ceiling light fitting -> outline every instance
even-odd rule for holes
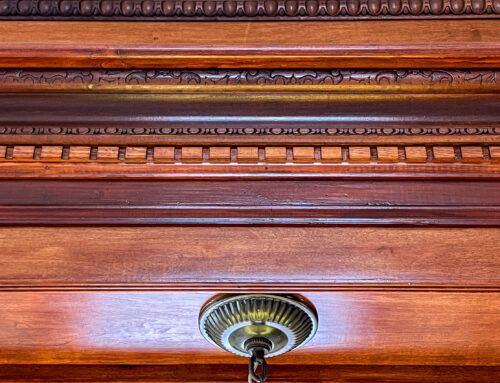
[[[315,334],[318,324],[317,314],[312,306],[299,297],[286,295],[251,294],[253,295],[224,295],[217,297],[206,304],[200,312],[199,323],[200,330],[204,337],[212,344],[225,350],[241,356],[250,357],[248,383],[263,383],[267,377],[267,365],[265,358],[282,354],[297,348],[308,342]]]

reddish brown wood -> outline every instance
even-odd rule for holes
[[[382,68],[412,67],[429,68],[499,67],[499,20],[445,20],[434,23],[430,29],[426,21],[394,21],[389,23],[382,21],[323,23],[319,22],[265,23],[147,23],[19,22],[1,23],[0,28],[0,67],[19,67],[128,68],[132,67],[147,68],[157,67],[184,68],[242,67],[317,68],[365,68],[369,67]]]
[[[375,164],[371,163],[357,164],[342,163],[318,165],[292,164],[270,164],[239,166],[223,164],[210,165],[204,164],[170,164],[158,163],[153,165],[136,163],[125,164],[115,163],[46,163],[29,161],[31,162],[4,162],[0,168],[0,178],[7,179],[91,179],[138,180],[142,179],[157,180],[278,180],[345,179],[410,179],[483,180],[500,180],[500,165],[498,161],[479,164],[469,163],[450,163],[438,164],[434,163],[412,164]]]
[[[500,353],[499,321],[500,271],[498,259],[500,214],[500,161],[498,73],[500,66],[500,20],[304,23],[86,23],[22,22],[0,23],[0,110],[0,317],[0,380],[17,382],[245,381],[245,360],[213,348],[196,329],[199,310],[208,299],[221,292],[265,292],[302,294],[318,308],[320,326],[317,336],[305,347],[271,361],[271,381],[435,383],[498,382]],[[490,0],[481,11],[476,0],[470,5],[475,13],[495,10]],[[81,2],[80,8],[86,12],[98,3]],[[57,5],[42,2],[40,12]],[[6,3],[0,1],[0,13],[6,13]],[[186,10],[201,6],[186,2]],[[436,1],[429,5],[436,14]],[[26,13],[27,2],[18,11]]]
[[[171,381],[176,382],[240,382],[245,380],[246,366],[242,364],[215,364],[206,365],[183,364],[179,365],[36,365],[0,365],[0,380],[19,383],[24,382],[39,382],[40,380],[54,382],[138,382],[143,383]],[[497,383],[500,367],[482,366],[425,366],[349,365],[297,365],[276,365],[271,360],[269,382],[329,383],[333,382],[346,383],[358,382],[375,383],[468,383],[472,382],[483,383]]]
[[[42,363],[111,364],[115,363],[146,364],[160,363],[167,364],[228,364],[245,363],[245,359],[216,349],[203,338],[197,327],[197,314],[203,304],[214,292],[195,293],[177,292],[4,292],[0,293],[2,312],[0,320],[0,362],[9,364],[24,363]],[[320,319],[318,333],[310,343],[297,351],[269,360],[274,364],[334,365],[341,364],[422,365],[449,365],[494,366],[498,364],[500,349],[498,306],[500,302],[500,292],[468,292],[326,292],[320,293],[308,293],[304,296],[315,304]]]
[[[500,195],[497,191],[500,186],[497,181],[377,181],[373,180],[357,181],[202,181],[46,181],[0,181],[0,225],[166,225],[218,224],[223,225],[403,225],[426,226],[442,225],[455,226],[500,226]]]
[[[22,228],[1,228],[0,233],[0,251],[2,258],[0,281],[1,287],[58,286],[90,287],[95,286],[125,287],[129,284],[176,288],[176,283],[215,289],[221,283],[251,286],[255,284],[269,288],[282,283],[295,290],[300,286],[324,288],[336,284],[384,284],[481,286],[498,287],[500,272],[497,258],[500,241],[497,228],[426,228],[254,227],[83,227],[46,228],[26,227]]]

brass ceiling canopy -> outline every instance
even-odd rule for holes
[[[199,323],[200,331],[209,342],[225,350],[241,356],[250,357],[249,382],[263,382],[267,375],[267,366],[263,357],[270,357],[282,354],[301,346],[309,341],[315,334],[318,324],[317,316],[313,307],[298,297],[285,295],[251,294],[253,295],[224,295],[216,298],[205,305],[200,312]],[[261,366],[262,371],[260,375],[255,373],[257,366]]]

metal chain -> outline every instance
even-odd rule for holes
[[[254,349],[252,353],[252,357],[250,359],[249,364],[249,368],[248,383],[264,383],[267,378],[268,370],[267,363],[264,358],[264,349]],[[260,366],[261,372],[258,374],[256,373]]]

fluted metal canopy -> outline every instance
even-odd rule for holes
[[[255,294],[257,295],[223,295],[211,301],[202,308],[199,320],[200,331],[209,342],[221,348],[241,356],[251,356],[250,348],[260,344],[265,349],[266,357],[270,357],[282,354],[303,345],[313,337],[317,329],[317,317],[313,308],[298,297],[277,295]]]

